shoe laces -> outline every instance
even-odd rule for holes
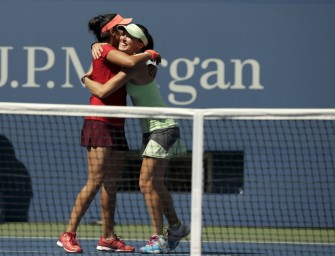
[[[74,234],[68,233],[69,239],[70,244],[73,245],[79,245],[78,240],[77,242],[76,235]]]
[[[150,246],[154,244],[156,241],[157,243],[158,238],[159,239],[158,235],[154,234],[156,235],[154,235],[150,237],[148,242],[147,245]]]
[[[121,237],[120,237],[115,234],[114,235],[113,242],[114,242],[122,246],[126,245],[125,244],[125,243],[122,239],[121,241]]]

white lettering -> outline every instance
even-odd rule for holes
[[[194,74],[195,68],[194,70],[194,65],[195,65],[199,64],[200,60],[199,58],[194,58],[193,63],[192,61],[185,58],[175,59],[171,64],[170,69],[170,73],[173,79],[169,84],[169,88],[173,92],[168,95],[168,99],[172,104],[179,105],[187,105],[193,103],[196,99],[197,95],[197,91],[196,90],[192,85],[188,85],[178,84],[176,83],[179,82],[184,81],[190,79]],[[176,93],[190,94],[190,99],[181,101],[176,99]],[[183,76],[179,76],[178,71],[179,64],[185,64],[186,66],[186,74]]]
[[[66,54],[65,74],[65,83],[60,86],[63,88],[72,88],[75,86],[74,85],[70,83],[70,62],[72,63],[77,75],[78,79],[79,82],[80,80],[80,79],[84,74],[85,72],[81,64],[78,56],[74,48],[72,47],[62,47]]]
[[[23,83],[21,87],[38,88],[41,86],[35,82],[35,73],[38,71],[44,71],[49,69],[54,65],[55,61],[55,55],[53,51],[49,48],[45,47],[23,47],[23,49],[27,50],[27,81],[24,85]],[[47,56],[47,61],[45,65],[40,67],[36,67],[36,63],[35,59],[37,50],[38,51],[44,52]]]
[[[8,52],[14,48],[12,47],[7,47],[3,46],[1,47],[0,48],[0,87],[4,86],[4,84],[6,84],[8,77]]]
[[[240,62],[242,61],[238,59],[232,59],[231,62],[235,64],[235,82],[231,87],[231,89],[246,89],[246,87],[243,83],[243,75],[242,77],[243,71],[243,67],[248,64],[251,66],[252,70],[251,75],[252,73],[252,82],[250,86],[249,85],[249,89],[264,89],[264,88],[260,83],[260,67],[259,63],[255,60],[251,59],[245,60],[244,62]]]
[[[225,82],[225,65],[223,61],[219,59],[215,59],[213,58],[211,59],[207,59],[202,62],[201,67],[204,69],[208,68],[209,64],[212,63],[216,64],[216,70],[209,72],[208,72],[201,76],[200,80],[200,84],[204,89],[208,90],[215,89],[213,88],[217,87],[220,89],[228,89],[230,85],[229,81],[226,85]],[[210,85],[209,81],[211,77],[214,77],[214,82]]]
[[[199,92],[215,90],[261,90],[265,88],[261,83],[261,67],[259,62],[254,59],[248,59],[244,60],[238,59],[231,59],[229,60],[232,65],[228,67],[226,63],[221,59],[217,58],[209,58],[201,60],[198,56],[192,59],[184,58],[176,58],[170,63],[163,58],[160,66],[167,69],[170,78],[167,98],[170,104],[178,106],[186,106],[194,103],[197,99]],[[55,67],[55,56],[61,56],[50,48],[29,46],[21,48],[26,51],[26,72],[27,81],[20,86],[24,88],[40,88],[41,85],[36,78],[36,73],[49,70],[53,68],[58,70],[51,71],[51,77],[64,78],[64,83],[59,87],[65,89],[74,89],[76,85],[80,85],[80,77],[86,72],[74,47],[61,47],[65,63],[59,67]],[[0,89],[4,89],[7,83],[12,88],[20,88],[19,82],[25,74],[17,73],[20,77],[10,80],[11,66],[9,51],[15,48],[7,45],[0,47]],[[53,78],[45,83],[45,87],[51,89],[57,86]],[[226,69],[232,72],[232,77],[228,79]],[[70,82],[72,77],[73,81],[73,72],[75,73],[75,78],[74,83]],[[41,56],[45,58],[41,60],[37,59]],[[86,90],[82,84],[81,89]],[[63,65],[66,68],[62,69]]]

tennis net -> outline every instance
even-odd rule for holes
[[[142,246],[152,231],[150,218],[138,186],[141,163],[140,150],[143,136],[137,119],[148,117],[175,118],[180,123],[181,137],[185,142],[188,150],[187,154],[171,160],[166,171],[166,184],[173,197],[176,210],[180,218],[191,225],[191,233],[173,252],[188,255],[220,255],[243,254],[292,255],[331,255],[335,248],[335,225],[334,209],[335,187],[335,110],[331,109],[192,109],[125,107],[97,107],[76,105],[12,103],[0,103],[0,220],[1,224],[0,239],[0,254],[7,252],[14,253],[16,248],[8,249],[8,244],[22,240],[20,251],[60,254],[55,244],[60,233],[64,231],[77,194],[87,180],[87,160],[85,148],[80,147],[80,133],[84,116],[126,117],[126,135],[130,150],[126,152],[119,184],[116,211],[116,230],[128,243]],[[83,218],[78,231],[85,253],[94,255],[95,245],[101,233],[101,213],[99,197],[96,197]],[[93,251],[88,248],[92,240]],[[41,243],[41,238],[51,242]]]

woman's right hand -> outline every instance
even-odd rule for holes
[[[148,50],[145,50],[145,52],[151,54],[151,60],[153,61],[158,65],[160,62],[161,64],[161,57],[160,53],[154,50],[150,50],[152,49]]]
[[[92,57],[95,59],[99,59],[101,57],[101,53],[103,52],[102,44],[104,43],[95,42],[97,43],[93,43],[91,49],[92,53]]]

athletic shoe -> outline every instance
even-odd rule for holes
[[[67,252],[74,253],[82,253],[83,251],[83,250],[77,240],[75,232],[64,232],[59,238],[58,242],[57,240],[57,245],[64,248],[63,249]]]
[[[153,235],[149,240],[146,246],[140,248],[139,252],[143,254],[156,254],[167,253],[169,252],[168,243],[166,239],[167,238],[162,235],[158,236],[159,235]]]
[[[108,239],[101,237],[99,241],[96,249],[100,251],[104,251],[123,252],[134,252],[135,250],[135,248],[131,246],[126,245],[124,241],[120,240],[116,235],[113,239]]]
[[[183,225],[182,221],[180,227],[175,230],[168,229],[168,242],[170,251],[174,250],[178,245],[181,239],[188,236],[190,232],[190,228],[188,225],[184,224]]]

